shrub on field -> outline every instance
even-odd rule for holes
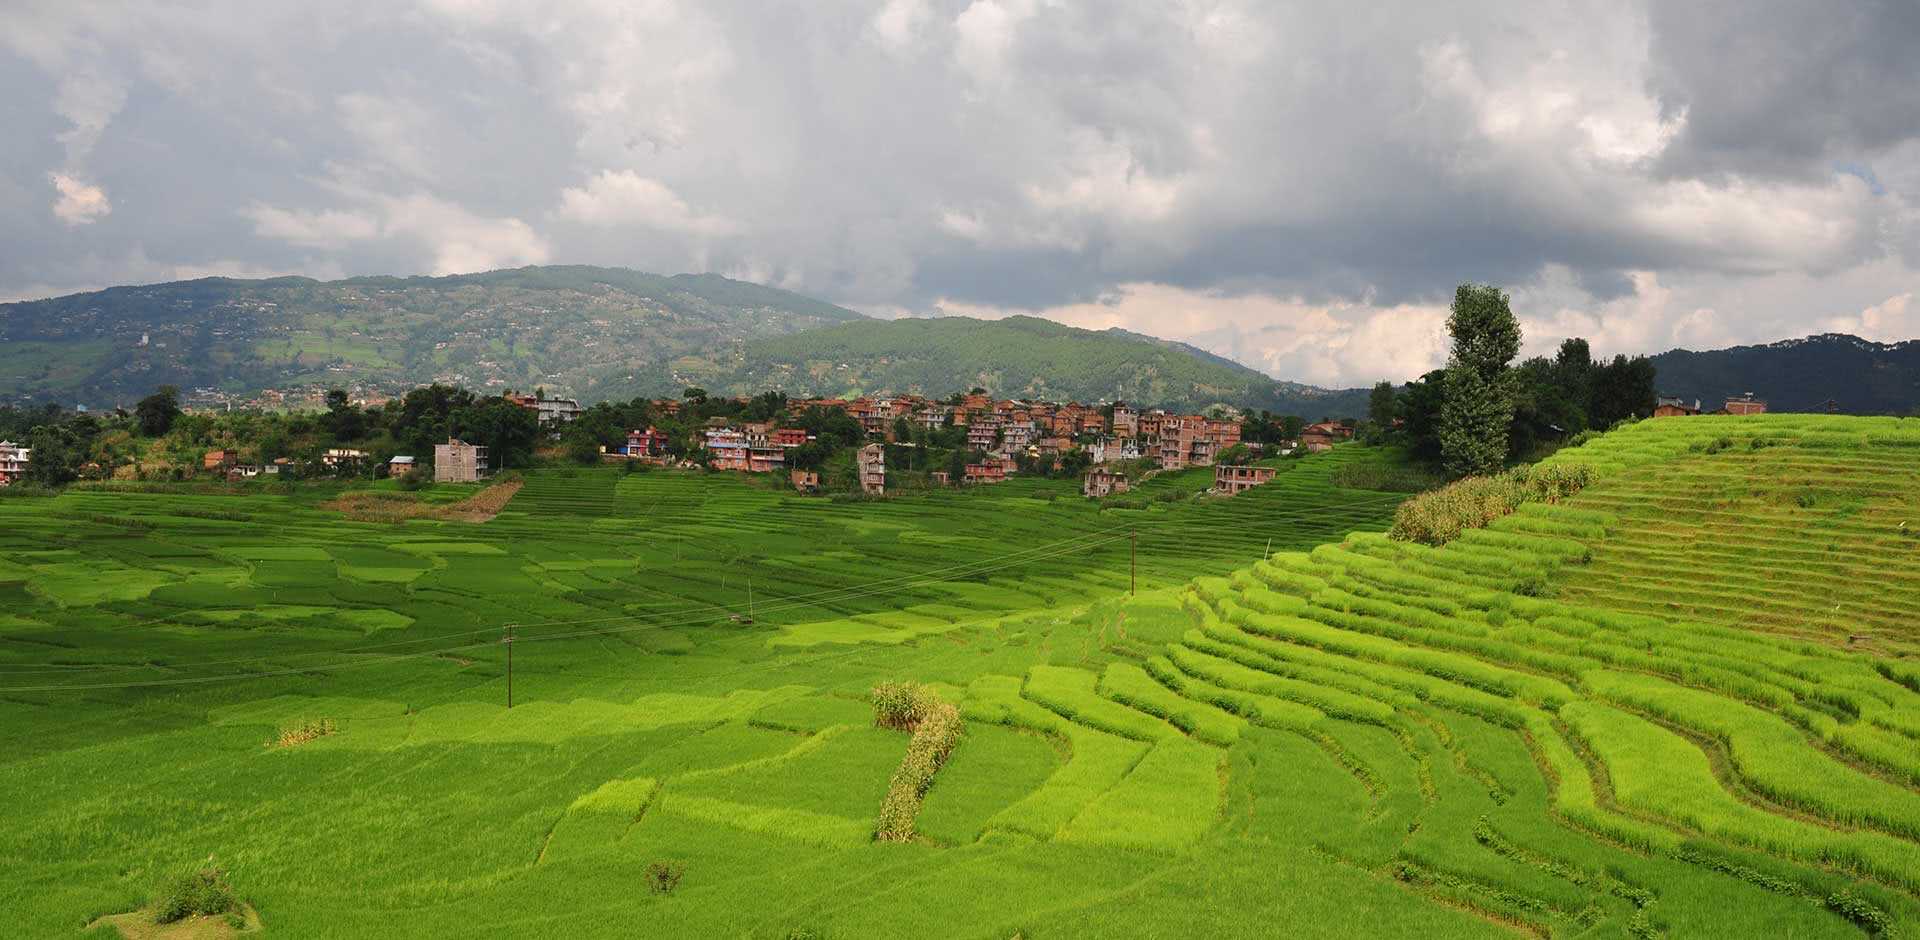
[[[911,731],[907,753],[892,778],[882,805],[875,836],[879,841],[906,841],[911,840],[920,803],[935,774],[958,742],[962,725],[958,709],[942,700],[928,688],[911,683],[883,683],[872,690],[876,721],[879,726]]]
[[[305,721],[299,724],[281,729],[274,746],[285,748],[298,746],[319,738],[337,733],[335,722],[329,718]]]
[[[647,866],[644,878],[650,893],[657,895],[669,894],[676,888],[684,873],[685,868],[684,864],[668,861],[653,861]]]
[[[405,472],[396,478],[396,484],[401,490],[410,492],[420,490],[428,484],[428,479],[416,469],[412,469]]]
[[[1437,546],[1449,542],[1468,529],[1481,527],[1515,510],[1526,498],[1526,487],[1513,473],[1488,477],[1468,477],[1412,498],[1398,507],[1390,534],[1393,538]]]
[[[208,865],[178,878],[155,905],[155,921],[163,924],[174,923],[190,917],[223,914],[236,911],[238,903],[222,869],[212,864],[210,859]]]
[[[1464,478],[1439,489],[1420,494],[1397,507],[1390,538],[1438,546],[1448,543],[1467,530],[1483,528],[1493,521],[1513,513],[1524,503],[1535,501],[1557,503],[1576,494],[1596,480],[1597,473],[1591,465],[1579,463],[1557,463],[1540,466],[1518,467],[1498,475]]]
[[[871,694],[877,726],[910,732],[919,717],[921,688],[913,683],[883,683],[873,688]]]

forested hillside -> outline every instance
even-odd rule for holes
[[[442,277],[368,277],[326,282],[294,277],[257,280],[214,278],[107,290],[0,306],[0,398],[76,402],[97,407],[128,403],[164,384],[249,395],[263,389],[336,387],[390,392],[436,381],[488,390],[542,386],[589,399],[679,391],[667,364],[677,356],[727,349],[741,341],[862,318],[851,311],[792,293],[708,274],[666,277],[622,269],[555,265]]]
[[[747,344],[739,363],[679,363],[691,375],[707,370],[710,387],[741,395],[772,388],[795,394],[914,393],[938,395],[979,386],[997,395],[1085,401],[1117,400],[1192,410],[1219,403],[1310,417],[1364,415],[1367,390],[1328,390],[1274,379],[1262,373],[1181,344],[1118,330],[1099,332],[1070,327],[1039,318],[1018,316],[995,321],[958,317],[850,323]]]
[[[1652,357],[1658,372],[1661,393],[1690,400],[1699,398],[1710,410],[1728,396],[1750,391],[1765,399],[1774,411],[1823,411],[1831,399],[1839,412],[1862,414],[1909,414],[1920,404],[1920,341],[1911,340],[1892,344],[1873,342],[1846,334],[1822,334],[1788,341],[1707,351],[1674,350]]]

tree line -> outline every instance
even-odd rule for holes
[[[1655,367],[1647,357],[1617,355],[1610,361],[1595,359],[1585,338],[1564,339],[1553,357],[1534,357],[1514,365],[1523,337],[1506,292],[1491,285],[1467,284],[1457,288],[1447,325],[1452,344],[1447,365],[1397,389],[1385,381],[1376,385],[1370,398],[1368,432],[1379,439],[1403,442],[1415,456],[1457,476],[1494,472],[1510,461],[1525,460],[1585,430],[1604,430],[1621,422],[1650,416],[1656,403]]]

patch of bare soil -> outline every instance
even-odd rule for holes
[[[422,502],[412,493],[381,491],[360,491],[348,492],[323,505],[355,521],[396,523],[414,519],[435,519],[472,523],[484,523],[494,518],[522,488],[523,481],[514,479],[489,486],[458,502],[447,504],[431,504]]]
[[[258,932],[264,927],[258,912],[249,905],[243,905],[238,913],[194,916],[171,923],[157,923],[153,910],[145,909],[102,917],[87,926],[90,930],[102,925],[112,925],[125,940],[224,940]]]

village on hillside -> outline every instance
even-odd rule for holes
[[[950,468],[927,473],[934,485],[973,485],[999,483],[1027,468],[1057,469],[1084,465],[1083,494],[1094,499],[1129,489],[1129,477],[1110,466],[1125,462],[1166,470],[1215,465],[1224,455],[1237,465],[1218,467],[1216,490],[1231,494],[1272,477],[1273,469],[1240,467],[1246,458],[1270,451],[1277,455],[1318,452],[1355,435],[1355,421],[1325,421],[1303,426],[1294,438],[1271,442],[1243,441],[1243,424],[1234,414],[1184,415],[1157,409],[1136,410],[1124,402],[1096,405],[1003,399],[975,392],[942,403],[919,396],[797,399],[786,403],[789,416],[818,411],[843,414],[855,420],[869,441],[858,448],[860,491],[873,496],[887,492],[887,447],[917,447],[910,430],[962,432],[969,457],[956,475]],[[670,435],[653,426],[631,430],[624,446],[608,449],[605,458],[749,473],[786,474],[795,488],[806,493],[820,490],[819,472],[795,464],[788,455],[816,440],[816,433],[775,420],[743,421],[713,418],[700,430],[698,459],[673,458]],[[679,415],[685,404],[662,398],[651,403],[663,415]]]
[[[800,493],[823,493],[822,455],[841,447],[853,450],[849,490],[872,496],[891,491],[889,467],[916,466],[927,486],[967,486],[998,483],[1021,473],[1079,477],[1084,496],[1098,499],[1125,492],[1148,472],[1212,466],[1215,493],[1233,495],[1272,479],[1277,470],[1256,460],[1326,451],[1367,426],[1353,419],[1316,421],[1245,415],[1220,405],[1203,414],[1182,414],[1120,402],[1093,404],[996,398],[978,389],[939,400],[917,395],[789,399],[772,392],[754,399],[662,398],[633,402],[652,420],[617,433],[587,456],[602,462],[779,476]],[[218,446],[205,449],[184,473],[236,482],[258,478],[387,477],[443,483],[480,483],[508,466],[484,444],[449,436],[412,453],[379,453],[361,446],[328,446],[304,455],[268,455],[261,447]],[[555,451],[569,425],[596,412],[569,398],[509,392],[488,400],[524,415],[549,454]],[[1700,402],[1660,396],[1649,417],[1765,413],[1768,403],[1744,392],[1709,412]],[[0,440],[0,488],[27,479],[33,451],[23,444]],[[941,441],[956,458],[940,469],[899,455]],[[404,400],[381,397],[353,404],[369,416],[401,406]],[[821,441],[822,422],[841,417],[847,430],[829,443]],[[183,412],[219,417],[231,412],[187,408]],[[88,465],[102,478],[110,472]]]

